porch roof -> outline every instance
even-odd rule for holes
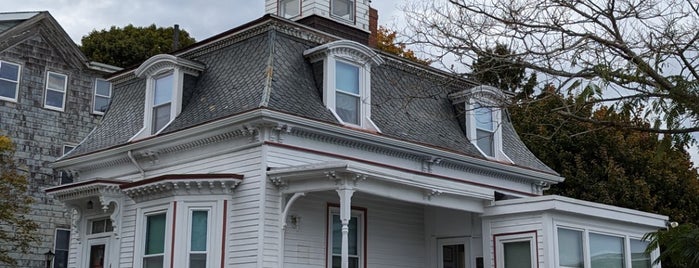
[[[366,164],[348,160],[346,161],[329,161],[306,165],[278,168],[273,168],[267,172],[270,181],[279,187],[280,192],[284,194],[304,193],[335,190],[346,185],[340,185],[341,180],[350,181],[354,190],[388,198],[410,202],[482,213],[484,201],[494,200],[494,190],[486,187],[437,177]]]

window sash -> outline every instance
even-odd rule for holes
[[[280,3],[280,15],[285,18],[290,18],[298,16],[301,14],[301,8],[300,1],[298,0],[281,0]]]
[[[348,248],[349,268],[358,268],[363,267],[362,259],[363,250],[365,242],[362,237],[364,230],[363,212],[355,210],[353,210],[348,225],[349,229],[348,236]],[[340,218],[340,212],[335,208],[330,208],[330,212],[328,221],[329,227],[329,239],[328,237],[329,249],[330,267],[335,268],[339,268],[341,264],[341,256],[342,234],[341,230],[342,226]]]
[[[521,241],[503,242],[503,261],[504,268],[530,268],[532,261],[532,245],[530,240]]]
[[[70,230],[64,229],[56,229],[54,245],[54,250],[55,256],[53,262],[53,268],[67,268],[69,250],[70,246]]]
[[[350,21],[354,21],[354,0],[331,0],[331,14],[334,16]]]
[[[16,100],[18,95],[19,79],[21,69],[20,65],[3,61],[0,61],[0,98]]]
[[[152,256],[164,255],[165,247],[165,236],[166,224],[167,220],[166,217],[166,213],[161,213],[157,214],[146,215],[146,223],[144,247],[144,264],[146,263],[145,259]]]
[[[590,263],[592,268],[602,267],[607,268],[623,268],[625,262],[624,251],[624,238],[620,237],[593,233],[589,233]]]
[[[206,265],[208,249],[208,241],[209,223],[210,219],[209,210],[193,210],[190,212],[189,229],[190,233],[189,246],[189,258],[190,268],[197,267],[203,264],[202,267]]]
[[[111,83],[105,80],[101,79],[96,79],[95,82],[94,94],[93,103],[93,112],[98,113],[104,113],[108,108],[112,93]]]
[[[573,268],[584,268],[583,243],[583,232],[581,231],[562,228],[558,228],[558,241],[559,263],[560,267]]]
[[[48,72],[46,83],[46,87],[44,105],[45,107],[61,109],[64,109],[65,103],[65,97],[67,85],[67,76],[59,73]]]
[[[153,107],[152,124],[152,133],[154,134],[162,129],[170,122],[171,116],[171,103],[169,102]]]

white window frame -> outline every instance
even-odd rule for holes
[[[279,16],[289,19],[289,18],[293,18],[301,16],[302,12],[302,0],[279,0],[278,3],[279,7],[279,11],[278,12]],[[286,9],[285,8],[285,3],[289,3],[287,2],[296,2],[296,5],[298,5],[298,13],[296,14],[290,14],[288,17],[285,13]]]
[[[105,98],[108,100],[108,107],[112,96],[112,84],[106,80],[104,79],[97,78],[95,80],[93,92],[92,113],[95,114],[102,115],[105,113],[104,112],[97,110],[97,99],[98,97]],[[109,95],[107,96],[98,94],[97,88],[98,86],[98,81],[102,81],[108,83],[109,85]]]
[[[502,110],[493,103],[489,101],[479,100],[472,100],[465,103],[465,107],[466,115],[465,114],[466,133],[469,140],[479,151],[484,156],[489,159],[502,160],[513,162],[504,153],[503,149],[502,132]],[[482,150],[478,144],[478,137],[477,132],[479,128],[477,126],[477,118],[476,111],[478,106],[490,109],[492,113],[492,118],[493,130],[491,132],[493,136],[493,155],[488,155]]]
[[[149,87],[149,95],[151,95],[147,97],[147,111],[150,112],[149,119],[150,124],[149,125],[151,134],[155,135],[159,133],[165,129],[173,120],[176,116],[175,113],[177,112],[175,106],[176,103],[181,103],[179,99],[175,100],[177,97],[175,96],[181,96],[181,83],[182,79],[178,79],[178,72],[172,70],[163,72],[150,78],[151,84]],[[156,105],[154,103],[155,97],[155,93],[158,79],[159,80],[167,77],[172,75],[173,83],[173,87],[170,92],[171,96],[169,102]],[[154,108],[162,106],[166,104],[170,105],[170,110],[169,119],[167,123],[161,128],[157,130],[157,131],[153,129],[155,121],[154,114]],[[178,87],[180,91],[178,95],[176,95]]]
[[[0,60],[0,68],[2,68],[2,65],[6,64],[13,65],[18,67],[18,72],[17,74],[16,81],[11,80],[2,78],[0,78],[0,80],[16,83],[15,90],[14,98],[10,98],[2,96],[0,96],[0,100],[4,100],[12,102],[17,102],[18,100],[19,87],[21,79],[22,67],[22,65],[15,63],[2,60]]]
[[[213,215],[211,207],[190,207],[187,214],[188,218],[187,225],[187,249],[186,260],[185,265],[188,267],[190,263],[190,259],[192,254],[206,254],[206,267],[209,267],[213,262],[211,255],[212,246],[211,243],[214,237],[211,236],[212,226],[212,222],[211,220]],[[192,227],[193,213],[197,211],[203,211],[207,212],[207,227],[206,250],[204,251],[194,251],[191,249],[192,245],[191,246]]]
[[[366,230],[366,225],[365,227],[366,220],[366,216],[365,211],[358,209],[352,209],[349,217],[357,217],[357,240],[358,250],[357,248],[358,255],[356,256],[358,259],[358,268],[364,268],[364,257],[366,243],[364,234]],[[340,208],[336,206],[329,206],[327,215],[327,246],[326,244],[327,250],[326,255],[327,260],[326,267],[330,268],[332,267],[333,249],[332,247],[333,243],[333,229],[332,231],[333,223],[333,216],[335,215],[340,216]],[[350,257],[356,257],[351,255],[350,255]]]
[[[349,12],[349,18],[345,18],[339,15],[336,15],[333,10],[334,2],[339,0],[330,0],[329,11],[331,17],[334,18],[338,19],[345,22],[354,23],[356,20],[356,9],[357,1],[355,0],[345,0],[351,2],[351,6]]]
[[[166,218],[163,260],[163,267],[170,267],[170,257],[172,254],[171,249],[172,239],[171,235],[172,231],[172,213],[173,209],[171,204],[159,205],[142,208],[137,209],[136,227],[135,247],[136,251],[134,255],[134,263],[133,267],[143,267],[143,258],[146,257],[145,252],[145,239],[147,226],[147,222],[146,220],[147,216],[155,215],[164,213]]]
[[[66,250],[67,254],[66,262],[64,267],[68,267],[67,265],[70,257],[71,239],[72,233],[70,229],[62,228],[56,228],[54,234],[53,253],[57,254],[59,249],[58,249],[56,248],[57,244],[58,233],[59,231],[63,231],[68,233],[68,247]],[[51,266],[51,267],[56,268],[58,268],[57,265],[55,258],[54,258],[53,262]]]
[[[224,200],[202,200],[201,196],[186,197],[178,198],[176,217],[176,234],[186,234],[183,236],[177,236],[174,250],[174,265],[178,267],[189,267],[191,239],[191,220],[192,211],[199,211],[206,210],[209,212],[207,220],[207,267],[217,266],[225,249],[221,248],[221,239],[224,235],[223,231],[221,227],[225,219],[222,218],[224,204]]]
[[[583,258],[584,264],[583,268],[587,268],[591,267],[590,239],[589,234],[591,233],[608,236],[622,238],[624,250],[622,254],[624,257],[624,268],[632,268],[631,249],[630,239],[643,241],[642,239],[645,234],[626,233],[621,230],[612,230],[570,223],[558,223],[554,225],[554,249],[555,255],[554,260],[557,268],[560,262],[560,257],[558,237],[558,230],[562,228],[563,229],[573,230],[582,232],[583,254]],[[651,267],[660,267],[657,265],[653,265],[651,262],[659,256],[659,249],[655,249],[650,255],[651,263]]]
[[[504,267],[504,244],[508,243],[517,242],[530,242],[531,266],[529,267],[538,267],[537,262],[538,249],[537,246],[537,232],[532,231],[530,232],[526,232],[511,234],[495,235],[496,266],[495,268],[500,268]]]
[[[97,238],[87,238],[85,245],[85,251],[84,257],[82,261],[83,265],[82,267],[90,267],[90,263],[91,247],[95,245],[104,245],[104,267],[110,267],[109,255],[110,249],[109,237],[99,237]]]
[[[69,78],[68,75],[63,74],[55,72],[47,71],[45,88],[44,93],[44,100],[43,107],[47,109],[64,112],[65,111],[67,92],[68,92],[67,87]],[[52,106],[47,103],[49,90],[56,92],[62,92],[62,98],[61,107]],[[63,91],[56,89],[49,88],[49,79],[52,74],[55,75],[64,77]]]

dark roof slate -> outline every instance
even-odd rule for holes
[[[231,45],[217,48],[187,58],[206,64],[205,69],[192,85],[192,93],[181,113],[162,133],[169,133],[261,107],[324,122],[340,124],[324,105],[322,99],[322,83],[318,68],[304,58],[303,52],[320,44],[288,35],[272,26],[267,30]],[[372,120],[381,131],[381,135],[485,159],[465,135],[448,94],[461,89],[448,76],[416,67],[404,68],[408,62],[383,55],[387,63],[372,68],[371,82],[372,88]],[[112,103],[102,122],[68,157],[124,144],[142,128],[145,78],[133,78],[130,82],[115,85]],[[508,117],[503,116],[503,146],[506,154],[517,166],[553,174],[557,174],[538,160],[524,145],[515,132]]]

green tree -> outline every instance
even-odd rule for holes
[[[660,230],[654,233],[648,234],[645,238],[651,241],[648,248],[653,249],[661,246],[660,257],[653,262],[655,263],[662,261],[664,267],[671,267],[670,262],[674,267],[695,268],[699,267],[699,238],[699,227],[694,224],[690,223],[681,225],[665,230]],[[648,254],[652,250],[647,250]]]
[[[405,43],[398,42],[397,40],[398,33],[383,26],[379,26],[376,37],[377,41],[377,48],[382,51],[399,56],[418,63],[425,65],[429,65],[432,61],[426,59],[422,59],[416,56],[414,51],[408,49]]]
[[[0,249],[0,263],[4,263],[10,265],[16,265],[16,261],[8,253],[15,252],[19,251],[25,253],[29,250],[30,246],[38,240],[36,233],[38,226],[35,222],[25,217],[29,212],[31,203],[34,201],[27,193],[27,181],[25,177],[19,173],[14,161],[14,154],[15,150],[14,145],[8,137],[0,135],[0,242],[3,246]]]
[[[147,27],[136,27],[130,24],[122,28],[113,26],[108,30],[104,29],[99,31],[94,30],[82,38],[82,43],[81,50],[90,60],[121,67],[128,67],[139,64],[152,56],[159,54],[172,52],[174,29],[173,27],[158,27],[154,24]],[[180,47],[186,47],[196,42],[185,30],[180,30],[179,37],[179,41]]]

